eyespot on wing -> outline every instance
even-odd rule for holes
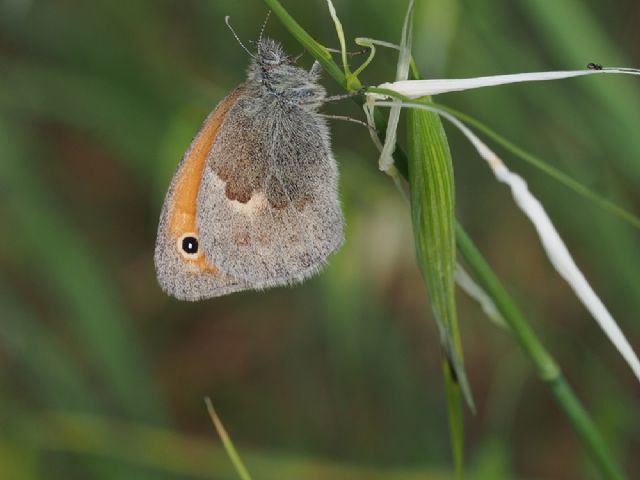
[[[226,294],[248,288],[246,283],[224,273],[205,256],[196,221],[197,197],[203,172],[207,159],[220,127],[229,110],[242,92],[242,86],[223,99],[202,124],[178,166],[166,196],[160,219],[154,259],[158,281],[165,292],[179,299],[192,301]]]

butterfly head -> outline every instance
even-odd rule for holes
[[[257,53],[255,59],[256,64],[264,68],[271,68],[286,64],[291,64],[292,62],[290,58],[285,53],[281,45],[274,40],[265,37],[257,43]]]
[[[265,95],[291,102],[306,108],[315,109],[323,103],[326,93],[323,87],[318,84],[318,74],[314,71],[308,71],[296,65],[295,59],[290,58],[284,51],[281,45],[277,41],[264,37],[257,44],[257,51],[249,69],[249,79],[258,82]]]

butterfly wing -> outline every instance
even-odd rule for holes
[[[197,205],[197,223],[206,259],[231,276],[244,282],[251,288],[263,288],[297,282],[320,271],[327,257],[343,243],[343,225],[337,190],[337,166],[331,153],[327,128],[321,116],[281,102],[255,98],[249,88],[229,110],[214,142],[204,167]]]
[[[249,288],[246,282],[226,273],[204,255],[196,222],[197,198],[202,176],[209,154],[224,120],[232,106],[242,94],[243,90],[240,86],[222,101],[206,119],[182,159],[173,178],[164,202],[160,218],[154,257],[157,278],[164,291],[179,299],[194,301],[205,298],[222,295]]]

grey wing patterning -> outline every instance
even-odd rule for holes
[[[249,284],[254,289],[298,282],[315,273],[324,265],[326,258],[343,243],[342,215],[337,194],[337,168],[330,149],[327,127],[320,116],[275,99],[256,101],[249,88],[230,109],[221,126],[205,165],[197,201],[197,223],[201,241],[207,260],[231,276]]]

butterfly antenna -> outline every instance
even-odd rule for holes
[[[248,49],[240,39],[236,32],[230,24],[229,19],[230,21],[230,16],[226,16],[225,18],[225,22],[237,41],[240,45],[252,58],[256,58],[254,54]]]
[[[271,11],[269,10],[264,21],[259,35],[258,44],[260,44],[262,40],[263,34],[266,28],[266,26],[270,17]]]

